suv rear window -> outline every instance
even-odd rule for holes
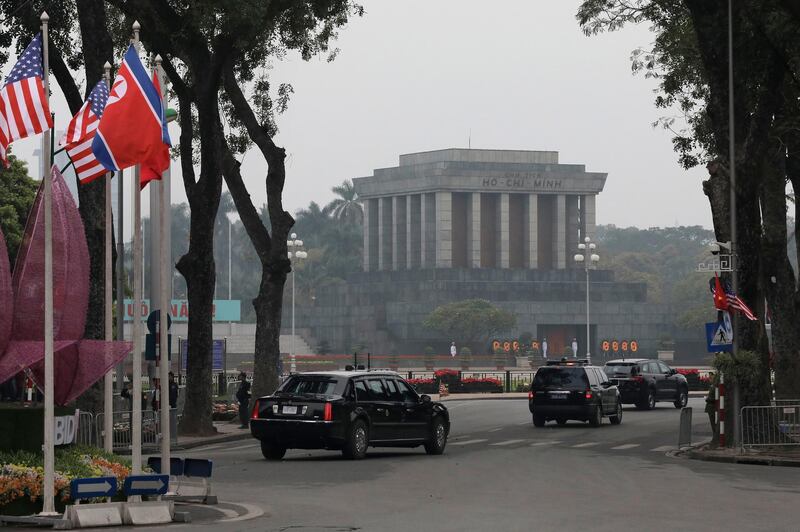
[[[637,373],[634,369],[637,366],[634,364],[607,364],[604,368],[605,373],[610,377],[622,376],[626,376]]]
[[[537,372],[534,378],[533,387],[551,387],[569,390],[584,390],[589,388],[589,383],[586,372],[583,368],[571,367],[542,367]]]
[[[280,388],[280,392],[295,395],[312,395],[333,396],[338,382],[337,380],[326,377],[300,376],[294,376],[287,380],[285,384]]]

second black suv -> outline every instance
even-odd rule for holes
[[[606,363],[604,369],[613,384],[617,384],[624,404],[634,404],[641,409],[654,409],[657,401],[667,401],[672,402],[676,409],[686,407],[688,400],[688,384],[685,377],[659,360],[635,359],[613,360]]]
[[[428,454],[439,455],[444,452],[450,428],[448,408],[425,395],[420,396],[399,374],[388,371],[337,371],[296,374],[289,377],[274,394],[256,399],[251,416],[250,427],[252,435],[260,440],[263,456],[269,460],[280,460],[288,448],[341,450],[345,457],[356,459],[363,458],[369,446],[412,447],[423,446]]]
[[[548,362],[547,366],[540,367],[535,374],[529,393],[529,406],[534,426],[541,427],[549,420],[554,420],[563,425],[568,420],[588,421],[592,427],[601,425],[603,417],[608,417],[612,425],[620,424],[622,420],[622,405],[617,387],[611,383],[601,368],[592,366],[585,360],[562,360],[558,362]]]

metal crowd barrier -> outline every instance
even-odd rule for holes
[[[96,438],[95,416],[90,412],[81,411],[79,414],[78,428],[75,438],[75,443],[79,445],[98,446],[98,442]]]
[[[536,372],[535,370],[512,370],[480,371],[463,370],[459,371],[459,380],[474,378],[476,379],[493,378],[499,380],[503,385],[503,391],[508,392],[523,391],[527,392],[530,384]],[[435,370],[426,370],[424,371],[410,371],[402,373],[409,379],[435,379]]]
[[[796,400],[789,402],[781,402],[768,406],[748,406],[741,409],[740,415],[741,445],[743,450],[754,450],[767,447],[787,447],[800,446],[800,401]]]
[[[132,441],[132,411],[114,411],[113,416],[113,447],[114,451],[131,449]],[[151,450],[156,450],[160,448],[161,435],[160,418],[160,413],[150,410],[142,410],[142,428],[141,433],[142,449]],[[96,443],[101,446],[103,441],[104,412],[99,412],[94,419]],[[170,409],[170,439],[172,444],[177,444],[177,409]]]

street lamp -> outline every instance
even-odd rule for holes
[[[292,266],[291,277],[292,275],[292,322],[291,359],[291,365],[290,369],[291,373],[296,373],[296,367],[295,332],[295,270]],[[287,241],[288,253],[288,257],[290,261],[303,259],[307,258],[307,252],[301,249],[304,241],[297,239],[297,233],[292,233],[290,236],[291,239]]]
[[[574,259],[577,264],[583,263],[586,274],[586,357],[591,363],[590,344],[590,294],[589,290],[590,286],[590,269],[595,268],[600,259],[599,255],[593,252],[596,248],[596,244],[591,241],[590,237],[586,236],[583,243],[578,244],[579,253],[574,255]]]

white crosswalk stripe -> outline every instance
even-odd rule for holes
[[[542,446],[547,445],[552,445],[561,443],[561,441],[559,440],[546,440],[548,441],[535,442],[530,445],[532,447]]]
[[[451,446],[461,446],[484,442],[489,441],[486,439],[472,439],[474,440],[459,441],[450,443]]]
[[[508,440],[500,442],[490,444],[490,445],[495,446],[504,446],[522,442],[526,440],[520,439],[511,439],[513,440]]]
[[[583,448],[596,446],[601,444],[598,442],[586,442],[588,443],[583,443],[574,445],[571,447],[576,448]]]
[[[665,452],[673,450],[675,450],[677,447],[669,445],[665,445],[663,446],[657,447],[649,450],[656,452]]]
[[[610,448],[613,450],[623,450],[635,448],[640,446],[640,444],[635,444],[632,443],[628,444],[624,444],[614,447]]]

